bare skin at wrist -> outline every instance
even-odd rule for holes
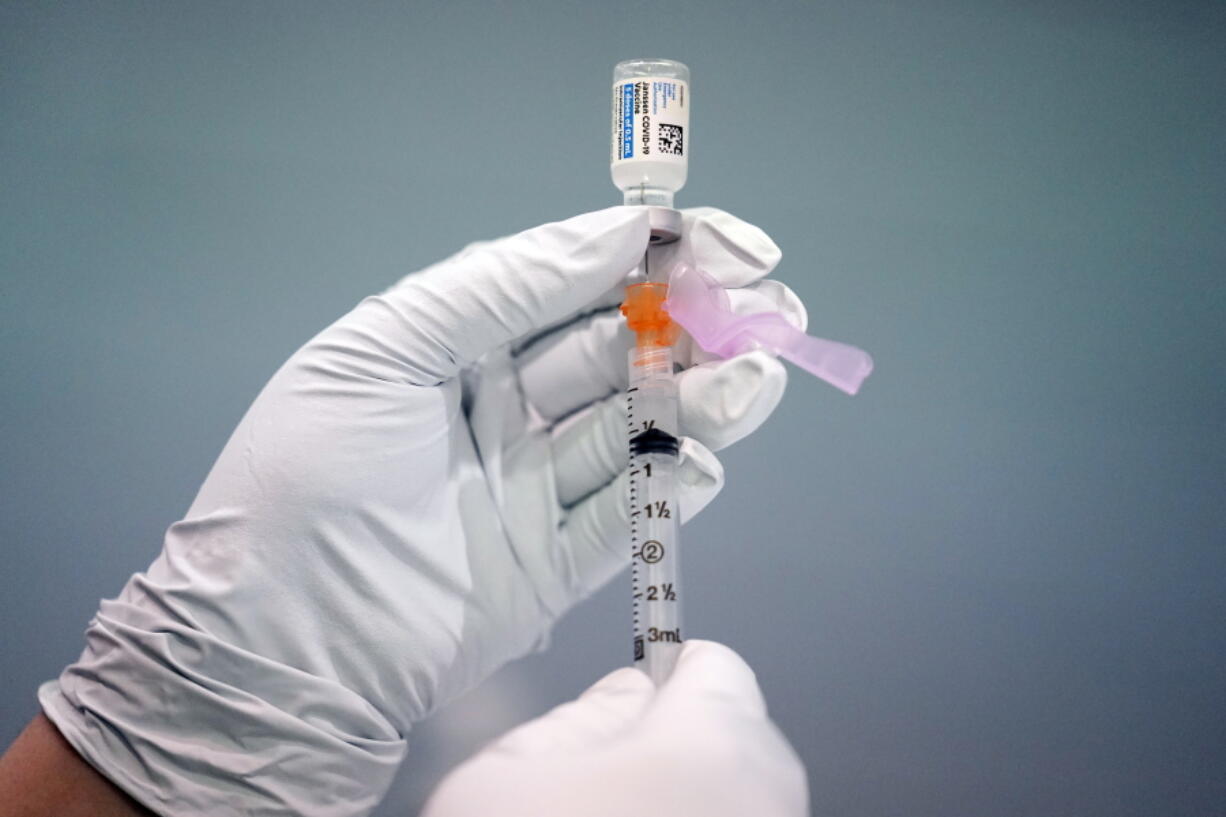
[[[44,817],[49,814],[61,817],[154,817],[153,813],[136,802],[81,758],[50,721],[41,713],[32,720],[0,759],[0,817]]]

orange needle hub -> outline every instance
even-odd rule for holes
[[[680,331],[679,326],[673,322],[664,306],[667,297],[668,285],[664,283],[645,282],[626,286],[625,300],[621,307],[621,313],[626,317],[628,326],[636,333],[636,347],[670,347],[676,340]]]

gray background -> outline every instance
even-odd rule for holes
[[[782,408],[761,433],[724,453],[729,483],[722,499],[686,530],[689,634],[725,640],[756,666],[776,718],[808,765],[816,813],[834,815],[1201,815],[1226,813],[1226,471],[1224,343],[1226,31],[1222,4],[926,2],[562,4],[60,3],[0,5],[0,520],[0,742],[7,743],[35,711],[34,687],[74,657],[95,604],[151,559],[259,386],[298,345],[366,294],[468,242],[617,202],[607,171],[607,93],[612,63],[632,55],[677,57],[693,68],[692,181],[679,201],[718,205],[766,228],[785,251],[779,274],[809,303],[814,331],[871,349],[878,371],[855,400],[797,374]],[[381,815],[414,811],[438,776],[485,738],[572,695],[627,657],[628,595],[620,582],[563,622],[550,652],[518,663],[413,734],[409,761]]]

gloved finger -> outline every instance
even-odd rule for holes
[[[641,280],[641,276],[632,274],[617,283],[614,287],[578,309],[544,326],[540,330],[527,334],[512,344],[512,356],[519,356],[534,345],[556,333],[569,329],[580,321],[602,313],[616,313],[624,300],[627,282]]]
[[[717,360],[687,369],[677,377],[679,396],[679,420],[683,432],[700,440],[714,451],[719,451],[751,434],[765,422],[781,402],[787,383],[787,372],[783,364],[767,352],[755,351],[725,360]]]
[[[514,354],[518,354],[525,348],[536,342],[540,338],[568,325],[579,319],[598,312],[615,309],[620,305],[623,299],[626,282],[637,277],[632,273],[589,302],[580,306],[576,309],[544,324],[540,327],[515,340],[512,345]],[[444,263],[461,258],[511,236],[504,236],[499,239],[476,241],[469,244],[449,258]]]
[[[644,716],[648,720],[666,718],[683,710],[689,712],[694,708],[711,709],[727,709],[758,718],[765,718],[767,714],[766,703],[753,671],[745,661],[731,648],[716,642],[694,639],[686,639],[673,673],[660,688],[651,706]]]
[[[730,308],[738,315],[748,315],[763,312],[778,312],[790,323],[802,331],[807,330],[808,318],[807,310],[801,300],[789,287],[774,279],[765,279],[743,288],[727,290]],[[675,358],[684,366],[720,359],[715,355],[707,352],[697,345],[687,333],[683,332],[673,350]]]
[[[382,295],[369,298],[340,322],[340,331],[348,330],[362,346],[357,350],[387,361],[393,379],[429,386],[449,379],[479,356],[577,310],[607,292],[640,261],[649,240],[648,216],[644,208],[615,207],[548,224],[483,245],[409,276]]]
[[[787,383],[787,374],[782,364],[764,352],[752,353],[692,368],[678,375],[680,433],[717,452],[751,433],[766,420],[781,401]],[[560,423],[550,432],[558,502],[567,507],[600,488],[622,471],[628,464],[627,409],[625,394],[619,391]]]
[[[743,287],[770,274],[780,261],[781,251],[765,232],[755,226],[719,209],[707,207],[682,209],[682,231],[680,240],[672,244],[653,247],[650,261],[653,269],[669,269],[679,261],[685,260],[713,277],[726,287]]]
[[[603,585],[627,565],[629,558],[629,474],[625,470],[615,479],[574,506],[568,514],[562,528],[560,540],[568,555],[573,572],[569,578],[572,599],[585,597]],[[723,467],[713,453],[692,439],[682,437],[676,472],[680,518],[683,523],[694,517],[717,495],[724,485]]]
[[[729,291],[731,307],[738,314],[745,315],[760,311],[778,311],[794,326],[803,331],[807,330],[808,320],[807,310],[803,302],[795,292],[782,282],[772,279],[764,279],[747,286]],[[755,296],[766,299],[754,301]]]
[[[693,762],[701,767],[712,766],[735,769],[748,780],[761,780],[761,785],[754,793],[751,807],[755,813],[779,815],[809,814],[806,777],[803,764],[777,726],[769,720],[765,700],[751,667],[731,649],[714,641],[686,640],[672,674],[661,686],[639,722],[640,737],[646,744],[664,747],[665,755],[688,750]],[[677,742],[678,735],[685,735],[683,745]],[[745,806],[733,810],[744,814]]]
[[[633,344],[633,334],[618,311],[608,311],[590,315],[551,335],[540,339],[515,359],[526,400],[547,420],[560,418],[627,385],[627,356]],[[766,279],[728,293],[732,308],[739,314],[777,310],[802,331],[807,324],[807,312],[799,299],[786,285]],[[674,359],[684,367],[717,359],[691,345],[683,332],[674,352]]]
[[[619,392],[595,403],[582,412],[574,415],[551,429],[551,444],[558,503],[564,507],[568,507],[605,485],[626,469],[628,462],[628,414],[625,392]]]
[[[633,344],[633,334],[618,311],[614,310],[588,316],[567,329],[535,343],[516,358],[519,379],[525,398],[545,420],[550,421],[566,416],[577,409],[628,387],[628,353]]]
[[[642,671],[624,667],[613,671],[590,687],[575,700],[556,707],[544,715],[513,730],[498,740],[493,748],[521,755],[548,754],[571,749],[587,749],[606,742],[636,723],[655,693],[654,685]]]

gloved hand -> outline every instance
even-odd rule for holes
[[[647,675],[629,667],[612,672],[575,700],[507,733],[450,773],[432,796],[421,817],[500,817],[666,815],[670,817],[799,817],[808,813],[806,776],[794,751],[767,716],[765,704],[751,669],[731,649],[711,641],[686,641],[674,672],[657,693]]]
[[[555,619],[628,563],[623,396],[629,338],[615,309],[624,276],[638,264],[649,241],[644,210],[615,207],[472,247],[366,300],[299,350],[273,377],[236,429],[184,519],[169,528],[161,556],[95,615],[81,660],[39,691],[44,710],[84,757],[141,802],[162,813],[353,815],[367,812],[384,792],[405,750],[404,736],[414,721],[545,640]],[[722,469],[712,452],[756,429],[778,402],[786,382],[782,365],[762,352],[692,368],[679,377],[682,456],[678,468],[682,518],[696,513],[723,485]],[[686,213],[683,240],[671,248],[738,290],[734,299],[747,310],[781,309],[803,325],[804,309],[785,287],[762,280],[780,256],[763,232],[717,210]]]

